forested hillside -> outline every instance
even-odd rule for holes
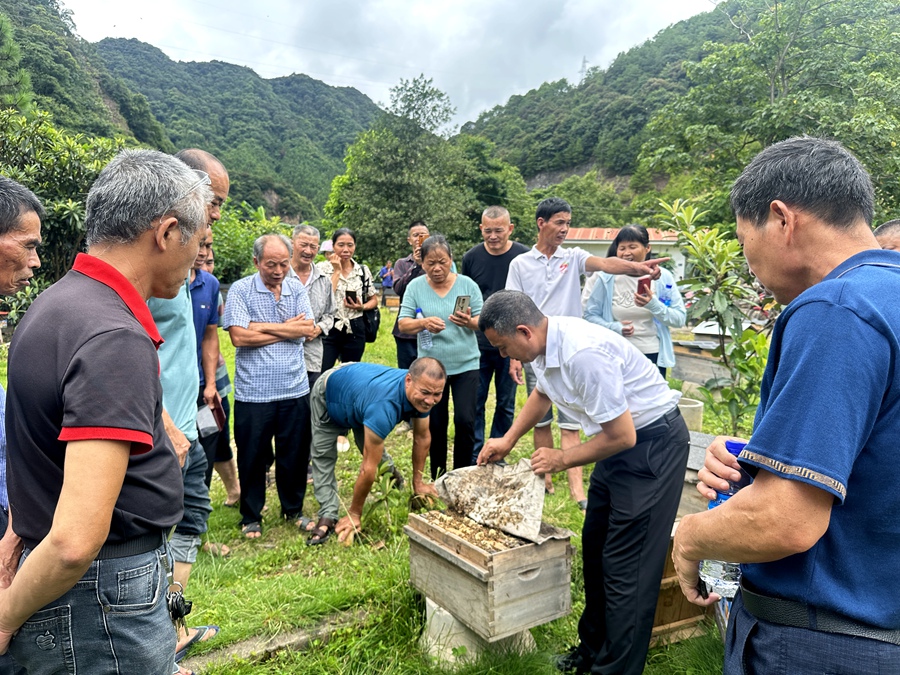
[[[619,55],[607,70],[590,68],[581,84],[571,84],[565,79],[544,84],[524,95],[511,97],[507,103],[481,114],[476,121],[462,126],[463,133],[482,135],[496,143],[500,156],[517,166],[526,178],[541,172],[561,170],[589,163],[595,164],[607,173],[619,175],[633,173],[644,136],[644,128],[654,112],[687,91],[688,83],[681,62],[699,60],[707,53],[704,46],[707,41],[730,43],[741,37],[729,22],[727,2],[718,9],[669,26],[650,40]]]
[[[93,46],[77,36],[69,14],[54,0],[0,0],[0,26],[5,26],[6,30],[0,30],[0,81],[4,80],[5,70],[14,68],[26,74],[24,92],[34,107],[51,113],[56,123],[70,130],[100,136],[122,135],[165,150],[172,150],[171,144],[163,128],[153,116],[144,97],[131,91],[125,84],[106,69]],[[15,64],[5,58],[9,49],[16,53]]]
[[[109,69],[146,97],[155,116],[163,123],[173,143],[179,147],[200,146],[218,155],[234,174],[235,195],[258,205],[267,200],[276,212],[308,218],[317,216],[317,209],[326,201],[332,178],[342,171],[345,150],[360,132],[367,130],[380,109],[356,89],[332,87],[301,74],[266,81],[249,68],[220,62],[174,62],[156,47],[135,40],[105,39],[95,46]]]

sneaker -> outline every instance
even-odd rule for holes
[[[576,675],[585,675],[590,672],[591,664],[589,659],[581,649],[580,646],[576,646],[564,654],[555,656],[552,664],[560,671],[564,673],[573,673]]]

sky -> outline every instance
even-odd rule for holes
[[[79,35],[92,43],[107,37],[136,38],[157,47],[177,61],[222,61],[247,66],[266,79],[300,72],[335,86],[353,86],[381,105],[389,103],[389,88],[423,73],[448,95],[456,109],[455,125],[476,119],[478,114],[546,82],[562,79],[578,83],[582,66],[606,68],[619,53],[641,43],[672,23],[715,8],[714,0],[255,0],[161,0],[111,3],[107,0],[61,0],[72,15]]]

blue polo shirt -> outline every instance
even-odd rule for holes
[[[896,472],[900,431],[900,252],[872,250],[854,255],[788,305],[775,323],[753,434],[740,459],[751,471],[766,470],[786,479],[801,481],[832,494],[835,500],[827,532],[809,551],[768,563],[743,565],[745,578],[762,592],[827,609],[880,628],[900,630],[900,593],[895,592],[900,551],[900,485]],[[753,532],[734,535],[753,537]]]
[[[422,413],[416,410],[406,396],[405,379],[408,371],[371,363],[353,363],[334,371],[327,380],[325,396],[327,412],[337,426],[353,429],[365,426],[383,440],[400,421],[428,417],[428,413]]]
[[[196,423],[197,407],[196,403],[199,386],[196,364],[196,339],[193,324],[193,313],[189,290],[189,280],[185,279],[176,297],[172,299],[150,298],[147,303],[155,323],[164,342],[158,351],[160,366],[160,379],[163,390],[163,405],[175,424],[191,442],[199,438]]]
[[[214,276],[203,270],[197,270],[194,281],[190,283],[190,294],[193,311],[193,322],[196,335],[197,351],[197,361],[201,386],[205,385],[205,378],[202,367],[202,342],[207,326],[212,325],[217,326],[219,322],[218,306],[220,283]]]
[[[289,340],[283,340],[262,347],[237,347],[235,357],[235,401],[261,403],[298,398],[308,394],[309,389],[303,349],[304,338]],[[302,313],[311,318],[313,313],[305,287],[297,278],[287,277],[282,282],[279,300],[275,300],[274,293],[265,287],[258,273],[233,283],[227,297],[223,323],[225,329],[236,326],[248,329],[250,322],[267,323],[282,323]]]

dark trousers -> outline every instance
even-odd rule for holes
[[[785,626],[757,619],[746,610],[740,591],[733,602],[726,634],[724,675],[766,675],[770,673],[790,673],[794,675],[820,675],[824,673],[840,673],[846,675],[868,675],[874,673],[900,674],[900,646],[872,639]]]
[[[323,358],[321,372],[324,372],[332,368],[338,359],[343,363],[354,362],[360,362],[364,353],[366,343],[362,318],[353,321],[354,333],[351,334],[342,330],[333,329],[323,339]]]
[[[511,427],[514,418],[517,386],[509,374],[509,358],[500,356],[499,350],[481,350],[480,363],[480,374],[476,406],[475,431],[475,443],[473,453],[473,464],[482,447],[485,437],[485,409],[492,378],[495,384],[496,404],[489,438],[501,438]]]
[[[241,524],[260,522],[266,497],[266,475],[274,437],[275,479],[283,517],[292,518],[301,515],[306,489],[306,468],[309,461],[309,445],[302,442],[309,419],[309,395],[297,398],[264,403],[235,402],[234,419],[234,434],[238,452],[237,459],[241,496],[240,502]]]
[[[225,423],[222,430],[205,437],[201,436],[199,440],[206,454],[207,462],[205,480],[206,486],[210,486],[214,467],[214,463],[232,460],[233,455],[230,445],[230,432],[229,428],[230,406],[227,396],[222,398],[222,405],[225,415]],[[197,403],[198,407],[205,404],[201,385],[201,389]]]
[[[448,430],[449,418],[449,401],[451,393],[453,398],[455,435],[454,441],[453,464],[454,469],[473,465],[472,456],[475,439],[475,413],[479,374],[478,369],[448,376],[440,402],[432,408],[429,418],[431,439],[430,454],[430,468],[432,480],[447,471]]]
[[[417,339],[412,340],[394,337],[397,349],[397,367],[400,369],[408,369],[412,363],[417,357]]]
[[[638,431],[638,441],[635,446],[597,463],[591,476],[582,540],[585,595],[585,608],[579,623],[580,646],[592,664],[591,674],[640,675],[644,668],[671,531],[682,492],[690,439],[684,420],[676,409],[660,420]]]

